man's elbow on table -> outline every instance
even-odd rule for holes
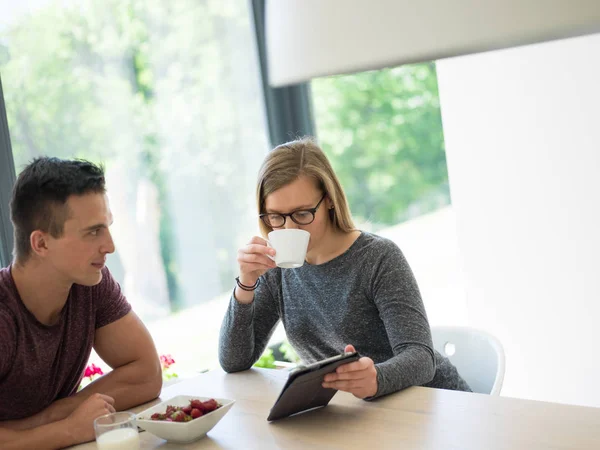
[[[162,372],[162,368],[158,359],[147,362],[148,369],[145,373],[145,376],[140,381],[140,383],[143,387],[143,391],[146,395],[144,401],[149,401],[158,397],[161,392],[163,383]]]
[[[152,337],[144,325],[132,310],[127,315],[112,323],[96,330],[94,347],[98,356],[114,369],[113,373],[99,379],[92,384],[94,390],[109,394],[113,393],[118,409],[125,409],[153,399],[159,395],[162,388],[162,367]]]

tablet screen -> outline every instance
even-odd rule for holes
[[[336,389],[324,388],[322,386],[323,379],[326,374],[334,372],[338,366],[358,360],[361,356],[356,352],[347,352],[306,366],[300,366],[291,371],[287,381],[274,405],[271,410],[267,420],[271,421],[283,418],[295,414],[317,408],[326,406],[337,391]]]

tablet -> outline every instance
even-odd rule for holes
[[[357,352],[348,352],[305,366],[299,366],[290,372],[288,379],[274,405],[271,410],[267,420],[272,421],[317,408],[326,406],[337,391],[336,389],[322,387],[322,383],[325,375],[334,372],[338,366],[359,360],[360,356]]]

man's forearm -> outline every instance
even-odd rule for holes
[[[9,430],[25,430],[39,426],[43,425],[47,422],[42,418],[45,410],[27,418],[11,420],[4,421],[0,421],[0,427]]]
[[[162,376],[160,364],[157,359],[156,361],[135,361],[117,368],[93,382],[80,391],[76,396],[86,398],[95,393],[101,393],[115,398],[115,408],[118,410],[123,410],[149,401],[157,397],[160,393],[162,386]]]
[[[0,422],[0,427],[11,430],[26,430],[41,426],[61,420],[67,417],[84,401],[94,393],[101,393],[115,398],[115,409],[122,410],[147,402],[157,397],[160,393],[162,385],[162,376],[159,363],[155,364],[142,361],[135,361],[124,366],[117,368],[106,375],[96,380],[74,395],[56,401],[46,408],[32,416],[25,418]]]
[[[27,418],[4,421],[0,421],[0,427],[11,430],[26,430],[38,427],[64,419],[82,403],[90,394],[83,396],[75,395],[55,401],[45,409]]]
[[[52,450],[61,448],[76,444],[77,440],[72,435],[69,431],[66,421],[59,421],[59,422],[48,424],[29,430],[16,430],[3,428],[4,424],[0,427],[0,447],[4,450],[28,450],[32,449],[43,450]]]

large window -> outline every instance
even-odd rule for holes
[[[352,212],[360,228],[376,232],[395,241],[405,254],[418,281],[431,324],[459,324],[465,322],[464,299],[464,288],[460,271],[454,218],[451,206],[435,63],[431,62],[347,75],[316,79],[311,83],[315,118],[318,138],[340,178],[346,192]]]
[[[216,365],[218,331],[237,271],[236,250],[258,231],[254,201],[256,173],[268,147],[259,64],[248,1],[242,0],[26,0],[3,7],[0,17],[0,70],[17,174],[29,160],[40,155],[86,158],[106,165],[109,194],[115,221],[112,230],[118,248],[107,264],[155,338],[160,353],[173,354],[176,373],[187,373]],[[339,175],[359,227],[393,238],[407,255],[421,287],[431,321],[460,323],[461,314],[449,307],[448,296],[463,296],[458,272],[435,67],[434,62],[315,80],[311,86],[317,136]],[[296,87],[268,105],[291,109],[308,106],[305,87]],[[273,121],[298,116],[298,111],[272,111]],[[293,137],[299,124],[282,125],[279,135]],[[280,326],[272,339],[277,342],[285,336]]]
[[[254,185],[259,165],[268,149],[259,72],[248,2],[239,0],[179,0],[173,3],[161,0],[82,0],[78,1],[26,0],[3,5],[0,20],[0,65],[16,171],[37,155],[84,158],[105,164],[111,206],[115,219],[112,229],[118,251],[109,258],[108,264],[135,309],[150,327],[161,353],[172,353],[181,371],[198,369],[212,365],[216,359],[218,330],[226,302],[214,300],[229,296],[237,270],[236,255],[238,247],[258,232],[254,202]]]
[[[368,223],[375,229],[396,224],[450,204],[442,125],[435,67],[434,62],[315,80],[312,85],[316,123],[320,141],[342,181],[353,213],[360,223]]]

